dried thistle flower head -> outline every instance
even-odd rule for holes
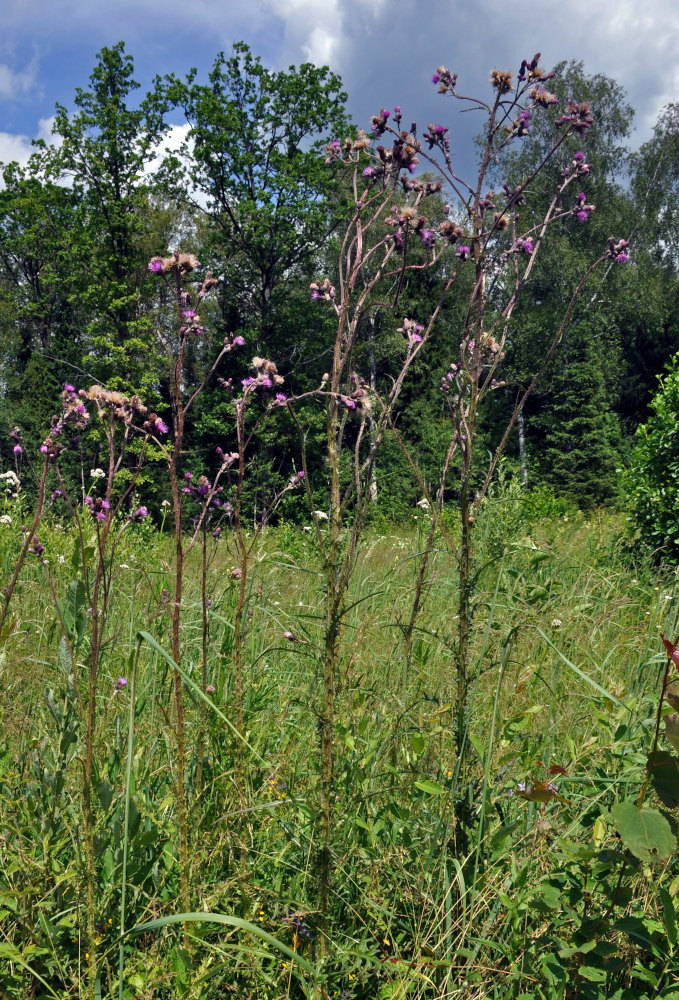
[[[457,79],[457,73],[451,74],[449,70],[443,66],[438,66],[436,72],[432,77],[432,82],[438,85],[438,93],[445,93],[448,91],[454,92]]]
[[[530,96],[536,105],[544,107],[557,104],[559,103],[559,97],[543,88],[534,87],[530,92]]]
[[[503,230],[507,229],[508,225],[508,219],[506,215],[496,212],[494,215],[494,227],[499,230]]]
[[[490,76],[490,82],[493,88],[497,90],[501,94],[505,94],[513,91],[512,74],[510,71],[500,71],[496,69],[492,69]]]

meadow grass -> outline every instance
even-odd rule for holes
[[[318,914],[319,713],[322,700],[323,576],[314,533],[284,523],[261,534],[253,553],[246,612],[243,732],[234,728],[233,620],[238,598],[237,556],[227,537],[209,549],[207,699],[201,692],[202,648],[201,565],[197,546],[188,557],[181,615],[185,687],[191,917],[180,916],[169,590],[172,585],[172,539],[146,526],[131,529],[118,547],[98,684],[94,775],[99,989],[101,997],[467,997],[664,996],[679,979],[674,957],[679,870],[674,859],[640,861],[622,846],[609,810],[617,802],[637,799],[645,774],[665,662],[658,633],[675,636],[678,607],[674,572],[657,572],[627,549],[621,515],[597,511],[589,518],[565,505],[557,511],[490,496],[479,524],[467,762],[460,768],[454,743],[456,559],[437,535],[409,656],[403,642],[430,517],[420,511],[409,525],[375,524],[365,532],[344,615],[335,727],[336,762],[331,911],[327,923]],[[47,523],[41,532],[49,564],[27,563],[14,600],[2,656],[0,814],[0,976],[3,997],[81,996],[86,976],[85,861],[82,848],[83,687],[76,675],[86,661],[85,631],[73,676],[62,638],[64,619],[88,616],[69,584],[75,576],[74,536]],[[520,783],[543,782],[555,764],[558,795],[540,803],[517,795]],[[0,553],[6,576],[21,543],[11,526],[0,525]],[[237,744],[244,763],[245,790],[236,787]]]

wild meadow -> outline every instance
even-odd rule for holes
[[[117,996],[119,969],[125,997],[500,997],[669,995],[677,981],[675,904],[679,875],[674,851],[655,861],[655,842],[621,840],[615,805],[641,801],[665,664],[658,633],[677,629],[676,580],[631,560],[622,540],[620,516],[596,513],[588,519],[552,495],[491,497],[480,525],[484,558],[478,584],[467,758],[461,774],[455,748],[453,649],[457,600],[454,558],[437,534],[415,637],[407,656],[404,643],[418,561],[432,517],[419,511],[409,526],[370,525],[362,542],[343,624],[344,651],[336,692],[336,764],[332,837],[334,869],[327,914],[320,913],[318,879],[321,680],[316,669],[323,643],[322,567],[313,533],[285,525],[267,529],[256,545],[245,607],[242,733],[234,730],[233,619],[238,602],[237,552],[227,539],[211,540],[207,552],[207,630],[201,600],[202,555],[196,548],[188,560],[183,616],[189,916],[181,916],[173,670],[165,639],[170,629],[172,534],[132,525],[115,554],[117,586],[108,611],[97,694],[93,774],[97,995]],[[26,567],[2,661],[2,986],[5,997],[74,997],[85,994],[88,964],[86,862],[83,845],[84,700],[62,638],[67,635],[80,670],[89,611],[76,583],[80,544],[76,532],[51,523],[42,534],[46,556]],[[2,525],[2,569],[7,574],[18,554],[17,531]],[[645,801],[671,817],[668,787],[646,789]]]
[[[210,90],[168,77],[135,112],[120,106],[133,69],[121,46],[103,52],[90,91],[78,91],[80,117],[56,116],[65,138],[58,165],[36,152],[41,181],[5,171],[24,205],[55,173],[98,161],[120,183],[111,115],[143,138],[126,163],[133,188],[163,129],[168,102],[185,107],[201,177],[233,240],[222,276],[186,244],[204,235],[201,257],[219,261],[215,240],[196,218],[177,221],[178,244],[161,255],[159,191],[144,190],[157,229],[136,231],[131,205],[106,215],[113,255],[87,245],[93,283],[62,303],[89,316],[81,358],[51,397],[23,395],[2,445],[0,537],[0,985],[16,1000],[222,998],[633,998],[677,994],[679,715],[676,571],[666,559],[675,542],[672,378],[633,475],[616,472],[613,504],[608,422],[593,375],[593,345],[608,321],[608,290],[646,273],[620,232],[577,240],[596,215],[587,138],[597,119],[590,100],[559,97],[537,54],[513,72],[492,70],[489,97],[467,97],[444,65],[431,78],[442,98],[479,114],[478,175],[469,181],[457,174],[447,125],[406,123],[400,105],[376,112],[367,131],[353,128],[309,152],[291,115],[315,109],[310,79],[337,121],[338,81],[311,67],[274,77],[242,45],[215,63]],[[295,342],[284,347],[269,300],[302,262],[316,271],[294,316]],[[581,490],[528,481],[526,423],[551,442],[554,469],[568,465]],[[243,188],[225,186],[211,122],[222,114],[221,130],[244,128]],[[561,395],[550,439],[536,409],[552,384]],[[96,214],[97,187],[82,179],[70,189],[79,212]],[[145,258],[137,287],[126,286],[126,239]],[[289,252],[273,261],[266,244],[281,215]],[[165,196],[179,197],[181,165],[168,159]],[[274,170],[280,202],[256,192]],[[537,132],[531,161],[511,152]],[[325,218],[333,237],[311,239]],[[270,144],[260,160],[249,140]]]

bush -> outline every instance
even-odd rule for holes
[[[669,363],[667,374],[659,378],[659,390],[652,402],[653,416],[637,430],[637,443],[626,479],[626,484],[631,508],[630,521],[638,533],[639,540],[651,549],[658,559],[676,564],[679,560],[679,354]]]

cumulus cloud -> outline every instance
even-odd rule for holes
[[[5,63],[0,63],[0,98],[7,100],[13,100],[28,94],[35,90],[37,85],[37,59],[34,58],[23,70],[15,70]]]
[[[0,132],[0,163],[18,162],[22,167],[27,163],[35,148],[32,144],[32,139],[26,135]],[[51,133],[54,117],[39,119],[37,132],[34,138],[53,144],[54,138]]]

